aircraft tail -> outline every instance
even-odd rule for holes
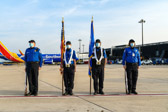
[[[23,52],[20,50],[19,51],[22,56],[24,56]]]
[[[9,51],[0,40],[0,51],[7,59],[12,61],[15,62],[24,62],[24,59],[23,61],[20,57],[19,58],[17,54]]]

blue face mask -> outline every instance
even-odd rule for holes
[[[66,46],[69,50],[71,47],[71,45],[66,45]]]
[[[31,47],[34,47],[34,43],[29,43],[30,48]]]
[[[130,43],[130,47],[134,48],[132,47],[134,47],[134,43]]]
[[[100,47],[100,43],[96,43],[96,47]]]

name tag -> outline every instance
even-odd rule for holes
[[[134,57],[135,55],[133,52],[132,56]]]

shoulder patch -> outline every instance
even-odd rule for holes
[[[40,51],[40,50],[41,49],[37,48],[36,47],[35,52]]]

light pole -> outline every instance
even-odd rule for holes
[[[82,47],[83,45],[83,54],[84,52],[84,47],[85,45],[83,43]]]
[[[83,40],[79,39],[78,42],[79,40],[79,53],[81,53],[81,41]]]
[[[142,19],[138,22],[142,24],[142,43],[141,54],[142,56],[142,52],[143,50],[142,51],[143,48],[144,43],[143,34],[143,23],[147,22],[143,19]]]

